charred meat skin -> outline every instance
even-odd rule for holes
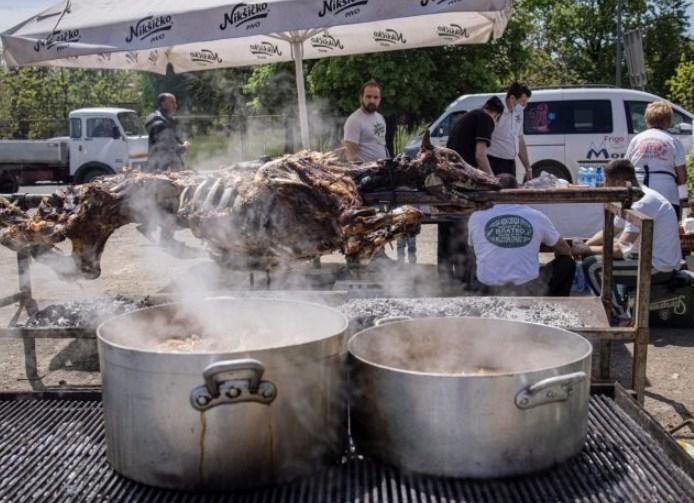
[[[172,228],[177,225],[191,230],[194,235],[206,243],[210,255],[221,265],[234,269],[271,268],[287,261],[310,259],[337,251],[354,258],[367,259],[390,240],[415,236],[420,231],[421,213],[413,207],[403,206],[387,212],[365,205],[361,193],[406,186],[439,195],[445,201],[455,201],[458,208],[466,207],[465,191],[499,189],[495,179],[469,166],[452,150],[432,147],[427,138],[415,160],[404,156],[366,164],[341,162],[335,155],[312,152],[302,152],[258,165],[244,164],[205,174],[190,171],[152,174],[129,171],[63,190],[45,198],[32,216],[0,198],[0,244],[16,251],[27,249],[38,259],[50,259],[49,264],[64,275],[97,278],[100,274],[100,258],[108,238],[118,227],[133,222]],[[64,256],[53,246],[65,240],[72,241],[72,255]],[[470,202],[470,210],[480,206]]]

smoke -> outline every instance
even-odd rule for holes
[[[559,329],[502,320],[481,319],[429,318],[387,324],[361,333],[351,340],[349,349],[352,354],[368,362],[410,372],[449,375],[493,375],[533,371],[550,367],[563,366],[587,356],[591,352],[590,344],[581,337]]]
[[[288,71],[280,71],[265,80],[254,78],[253,95],[248,90],[249,84],[242,86],[238,80],[225,77],[224,72],[214,72],[217,76],[205,79],[204,86],[212,96],[223,96],[227,103],[237,103],[235,107],[227,108],[228,113],[210,115],[179,113],[178,120],[192,146],[186,157],[186,166],[201,171],[220,169],[235,163],[275,157],[302,150],[294,74]],[[345,118],[336,113],[327,100],[320,98],[308,99],[307,108],[310,136],[310,148],[319,151],[328,151],[341,146],[342,128]],[[224,109],[224,103],[219,103],[217,110]]]

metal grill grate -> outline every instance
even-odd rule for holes
[[[694,481],[672,463],[660,446],[612,400],[606,397],[593,396],[590,403],[589,434],[585,448],[579,456],[556,468],[536,475],[493,481],[458,480],[407,475],[369,460],[355,459],[343,465],[332,468],[317,476],[285,486],[238,494],[191,494],[162,490],[135,483],[116,474],[106,462],[101,402],[68,399],[56,400],[0,400],[0,502],[43,501],[178,502],[186,501],[264,503],[313,502],[412,503],[579,501],[670,501],[680,503],[694,500]]]

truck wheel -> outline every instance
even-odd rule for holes
[[[79,177],[78,184],[87,183],[91,182],[97,178],[103,176],[108,176],[114,173],[106,168],[98,167],[93,167],[88,169]]]
[[[541,162],[532,166],[532,174],[533,178],[539,177],[543,170],[559,178],[572,182],[572,178],[567,168],[561,164],[557,162]]]
[[[20,186],[19,182],[14,174],[10,173],[6,173],[0,176],[0,193],[9,194],[14,193],[18,191]]]

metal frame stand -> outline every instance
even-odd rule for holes
[[[631,327],[599,327],[576,330],[593,341],[599,350],[599,377],[606,380],[610,378],[611,343],[617,341],[634,343],[634,348],[631,384],[639,402],[643,402],[645,389],[647,352],[649,340],[649,317],[653,223],[648,217],[628,208],[639,192],[628,187],[623,189],[562,189],[540,190],[514,189],[497,192],[471,192],[469,200],[503,203],[600,203],[605,203],[602,292],[601,299],[608,318],[611,311],[611,294],[613,283],[613,250],[614,228],[613,221],[615,214],[640,227],[641,231],[634,321]],[[38,312],[38,306],[32,295],[30,272],[30,256],[27,251],[17,252],[19,292],[4,298],[0,299],[0,307],[19,302],[19,306],[7,329],[0,329],[0,337],[22,338],[24,346],[26,376],[34,390],[46,389],[38,373],[35,338],[95,338],[94,329],[74,328],[69,329],[25,328],[17,323],[23,310],[30,316]],[[456,205],[455,199],[444,203],[432,196],[418,192],[392,192],[369,194],[365,197],[366,203],[403,204],[421,204],[446,207],[448,211]],[[25,194],[19,196],[22,203],[37,204],[43,196]],[[451,211],[450,215],[460,214],[464,207],[461,203],[461,211]],[[252,274],[249,278],[252,288],[256,285]],[[448,213],[442,213],[440,217],[445,218]]]

